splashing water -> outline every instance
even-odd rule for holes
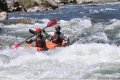
[[[120,20],[118,19],[109,19],[109,17],[106,18],[110,20],[107,22],[93,22],[93,18],[95,19],[99,16],[94,15],[92,19],[91,17],[89,17],[85,12],[85,17],[81,18],[80,17],[76,18],[74,18],[70,15],[66,17],[68,17],[73,19],[68,20],[62,19],[59,20],[58,23],[61,26],[62,30],[67,37],[69,37],[71,45],[67,47],[59,47],[55,49],[41,52],[39,52],[33,49],[29,49],[25,48],[25,44],[22,45],[16,49],[11,49],[10,46],[15,42],[20,42],[24,40],[28,37],[32,35],[27,31],[30,29],[34,29],[39,26],[40,28],[44,28],[50,20],[48,19],[42,19],[43,23],[28,24],[4,25],[0,25],[1,30],[2,28],[2,33],[0,33],[0,80],[30,80],[51,79],[60,80],[62,79],[67,80],[65,79],[72,80],[94,79],[98,80],[101,79],[119,79],[120,77],[120,46],[119,48],[120,42],[120,27],[119,29],[120,24]],[[96,4],[96,12],[95,9],[92,13],[90,12],[94,9],[90,7],[94,5],[70,6],[60,7],[60,9],[58,13],[54,11],[53,10],[54,15],[58,17],[59,18],[58,14],[60,15],[64,13],[64,9],[71,7],[72,8],[77,12],[81,14],[84,14],[84,8],[86,13],[87,12],[86,10],[90,8],[91,8],[91,10],[89,10],[89,14],[97,14],[102,12],[111,11],[117,11],[116,6],[114,10],[114,8],[108,8],[108,5],[113,6],[111,7],[118,5],[118,4],[106,4],[102,5],[102,7],[106,6],[106,9],[100,9],[100,4]],[[47,28],[46,31],[50,33],[54,31],[54,27],[50,27],[52,28]],[[80,7],[82,7],[83,13],[82,13],[78,11]],[[30,14],[28,13],[24,14],[22,14],[23,16],[28,15]],[[34,13],[34,15],[37,14],[37,15],[40,13]],[[51,16],[51,13],[49,13],[48,16]],[[67,10],[70,11],[71,13],[71,10]],[[62,18],[65,17],[64,15]]]

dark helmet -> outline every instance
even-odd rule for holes
[[[36,28],[35,32],[38,33],[42,31],[40,28]]]
[[[55,29],[58,30],[59,29],[60,31],[61,27],[60,26],[56,26]]]

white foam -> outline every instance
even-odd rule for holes
[[[58,48],[44,52],[39,52],[35,50],[31,49],[27,49],[23,47],[22,46],[16,49],[11,49],[7,48],[0,50],[0,54],[8,56],[9,60],[9,62],[5,63],[4,62],[2,58],[0,58],[2,63],[0,63],[0,67],[1,71],[0,74],[0,78],[6,79],[3,77],[7,77],[7,80],[11,79],[16,80],[22,80],[20,79],[29,80],[27,79],[33,80],[37,80],[43,78],[53,79],[54,78],[59,79],[63,78],[78,79],[78,80],[84,78],[94,78],[101,77],[102,73],[102,72],[106,71],[103,69],[114,70],[115,67],[117,71],[118,69],[119,71],[119,67],[114,65],[114,69],[112,65],[114,63],[120,63],[120,51],[119,53],[120,47],[118,46],[106,44],[109,39],[107,38],[107,34],[103,31],[110,30],[114,29],[113,30],[118,27],[119,27],[119,20],[115,20],[115,19],[110,21],[110,24],[105,25],[107,24],[98,23],[93,25],[90,19],[88,18],[76,18],[69,21],[61,20],[57,23],[62,27],[62,31],[64,31],[65,35],[67,34],[70,36],[74,35],[73,36],[72,38],[78,38],[78,42],[81,38],[81,41],[90,40],[94,38],[97,39],[102,39],[106,41],[107,42],[105,44],[95,43],[88,43],[84,44],[76,43],[73,44],[68,47],[62,48]],[[18,32],[27,32],[29,28],[35,29],[35,28],[39,26],[42,28],[51,20],[47,19],[44,19],[42,24],[23,25],[23,24],[14,25],[6,26],[5,27],[9,29],[15,29],[17,33]],[[0,37],[13,39],[15,38],[18,39],[16,37],[12,36],[8,36],[2,35]],[[50,27],[52,28],[46,29],[49,31],[54,32],[54,27]],[[112,75],[108,75],[112,78],[118,77],[120,75],[118,74],[117,73],[118,76],[115,76],[111,74]],[[107,74],[106,72],[106,74],[103,78],[107,76]],[[116,35],[119,36],[119,35],[120,34]]]
[[[75,44],[65,48],[56,48],[55,50],[44,52],[38,52],[34,50],[26,49],[22,48],[22,47],[15,50],[7,49],[0,51],[1,52],[4,54],[7,54],[7,56],[11,57],[10,63],[5,64],[1,64],[0,66],[4,67],[5,69],[9,68],[7,69],[11,68],[11,70],[7,70],[7,74],[13,78],[10,73],[11,72],[16,73],[16,76],[19,77],[23,77],[24,80],[27,80],[26,76],[31,75],[31,80],[34,80],[35,76],[37,78],[51,78],[56,77],[57,79],[60,78],[81,78],[88,73],[92,74],[92,71],[95,71],[99,69],[99,65],[97,66],[96,64],[106,63],[104,64],[111,63],[115,63],[120,61],[120,53],[119,51],[120,47],[115,46],[106,44],[99,44],[93,43],[91,44]],[[96,65],[96,69],[93,68],[92,67],[92,66],[95,67]],[[45,53],[50,53],[49,55]],[[24,71],[23,72],[23,73],[20,72]],[[15,74],[12,75],[15,76]],[[88,71],[86,72],[83,71]],[[77,74],[74,73],[79,73]],[[92,69],[91,71],[91,67]],[[18,70],[20,71],[17,71]],[[36,74],[33,74],[34,73]],[[80,76],[81,74],[81,77]]]

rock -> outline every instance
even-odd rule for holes
[[[47,0],[52,6],[57,7],[58,7],[58,4],[53,0]]]
[[[8,11],[8,8],[6,0],[0,0],[0,10],[3,11]]]
[[[42,21],[30,19],[10,19],[6,20],[0,20],[0,23],[2,23],[6,25],[15,24],[33,24],[37,22],[38,23],[44,23]]]
[[[26,11],[29,12],[38,12],[44,10],[46,10],[46,8],[42,6],[36,6],[31,8],[30,8]]]
[[[6,20],[8,17],[7,12],[2,11],[1,13],[0,11],[0,20]]]

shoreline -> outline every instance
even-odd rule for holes
[[[57,9],[60,5],[64,5],[63,6],[67,4],[67,5],[71,4],[76,5],[74,4],[79,5],[77,4],[81,5],[79,4],[85,4],[100,3],[115,2],[120,2],[120,0],[50,0],[42,1],[36,0],[38,1],[34,0],[31,2],[26,2],[26,3],[25,5],[24,1],[18,0],[14,1],[6,0],[5,2],[8,4],[1,3],[5,5],[3,6],[7,6],[6,9],[8,10],[4,10],[4,9],[1,11],[12,12],[37,12],[45,10],[53,10]],[[4,7],[0,8],[1,9]]]
[[[7,14],[2,20],[0,20],[0,23],[3,23],[3,24],[9,25],[9,24],[18,24],[18,23],[23,23],[23,24],[33,24],[37,22],[37,23],[42,23],[41,21],[38,20],[34,20],[29,18],[22,18],[22,19],[9,19],[7,18],[8,16]],[[104,4],[104,3],[113,3],[114,4],[114,3],[120,3],[119,1],[114,1],[114,2],[94,2],[94,3],[82,3],[82,4],[78,4],[78,5],[82,5],[82,4],[90,4],[90,5],[96,5],[101,3],[101,4]],[[12,13],[11,14],[14,14],[15,13],[15,14],[21,14],[22,12],[10,12],[8,14]],[[43,10],[39,10],[39,13],[40,11],[46,11],[44,8]],[[36,13],[37,11],[35,11],[36,10],[31,8],[31,10],[34,10]],[[68,5],[76,5],[76,4],[68,4]],[[58,6],[62,6],[62,5],[58,5]],[[51,10],[51,9],[48,9],[48,10]],[[27,12],[25,12],[26,14]],[[1,16],[3,16],[1,15]],[[64,5],[63,5],[64,6]],[[59,7],[58,7],[59,8]]]
[[[21,12],[37,12],[43,11],[47,10],[45,11],[49,10],[55,10],[56,8],[60,8],[58,7],[60,6],[63,5],[63,6],[67,4],[60,3],[57,5],[59,6],[55,8],[55,9],[51,8],[53,7],[48,7],[41,5],[36,6],[28,8],[27,9],[26,11],[20,11]],[[93,0],[94,1],[90,0],[92,1],[88,0],[84,0],[82,1],[84,2],[75,4],[73,3],[68,3],[68,5],[72,5],[70,4],[76,5],[89,4],[94,4],[107,3],[120,2],[120,1],[105,1],[97,0],[99,1]],[[7,12],[10,13],[15,13],[13,12]],[[87,1],[87,2],[86,3],[86,1]],[[19,11],[18,11],[18,12],[19,12]]]

